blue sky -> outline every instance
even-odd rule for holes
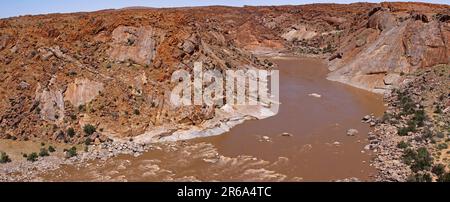
[[[176,0],[164,0],[160,1],[154,0],[92,0],[0,0],[0,18],[31,14],[61,13],[85,11],[92,11],[113,8],[120,8],[132,6],[166,7],[198,6],[211,5],[227,5],[232,6],[255,5],[293,5],[313,3],[327,3],[331,2],[338,3],[347,3],[356,2],[359,0],[267,0],[263,1],[259,0],[192,0],[188,1]],[[422,2],[426,2],[446,4],[450,4],[450,0],[421,0]],[[359,1],[372,2],[380,2],[376,0],[361,0]],[[405,1],[403,0],[392,0],[395,1]],[[416,0],[408,0],[412,2]]]

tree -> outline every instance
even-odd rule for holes
[[[55,152],[56,151],[54,147],[53,146],[49,146],[48,149],[49,152]]]

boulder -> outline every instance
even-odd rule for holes
[[[385,76],[383,80],[385,85],[391,85],[398,84],[399,81],[401,77],[399,74],[391,73]]]
[[[347,130],[347,135],[350,136],[355,136],[358,132],[358,130],[354,129],[351,129]]]

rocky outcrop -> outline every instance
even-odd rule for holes
[[[41,92],[40,84],[36,90],[36,100],[38,101],[39,105],[39,112],[43,120],[54,121],[59,121],[63,119],[64,117],[64,106],[63,95],[61,90],[56,90],[44,89],[43,88]]]
[[[367,21],[367,26],[362,28],[350,36],[341,48],[336,50],[342,54],[342,59],[333,59],[330,63],[330,68],[333,72],[329,73],[329,79],[349,84],[358,87],[376,92],[384,92],[385,89],[389,89],[398,84],[401,78],[394,76],[403,73],[409,73],[421,68],[425,68],[433,66],[437,64],[446,64],[450,63],[448,39],[450,24],[442,22],[435,18],[422,14],[399,12],[392,11],[388,8],[378,8],[373,11]]]
[[[318,34],[314,31],[307,30],[306,26],[302,25],[296,25],[289,31],[283,34],[282,37],[283,38],[288,41],[291,42],[295,40],[307,40],[312,38],[316,36]]]
[[[64,94],[64,99],[69,101],[73,106],[77,107],[84,104],[88,103],[96,97],[104,88],[102,83],[97,82],[88,80],[89,79],[80,79],[76,78],[74,82],[69,84]]]
[[[163,38],[163,34],[157,29],[148,26],[142,27],[118,26],[112,33],[112,39],[111,48],[109,52],[110,57],[114,60],[122,62],[130,61],[135,62],[139,64],[146,65],[151,65],[155,57],[157,50],[157,46]]]

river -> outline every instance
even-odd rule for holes
[[[93,161],[87,164],[76,166],[63,166],[59,169],[41,176],[44,180],[55,181],[327,181],[355,177],[361,180],[370,180],[375,171],[370,165],[370,160],[373,154],[363,149],[367,142],[368,124],[361,123],[361,118],[368,114],[381,115],[384,110],[382,96],[343,84],[326,80],[327,68],[320,59],[304,58],[273,58],[280,71],[280,110],[277,115],[266,119],[247,121],[222,135],[173,143],[158,144],[152,150],[137,157],[123,155],[103,161]],[[347,136],[346,131],[351,128],[357,129],[359,133],[354,136]],[[310,96],[314,92],[322,97]]]

